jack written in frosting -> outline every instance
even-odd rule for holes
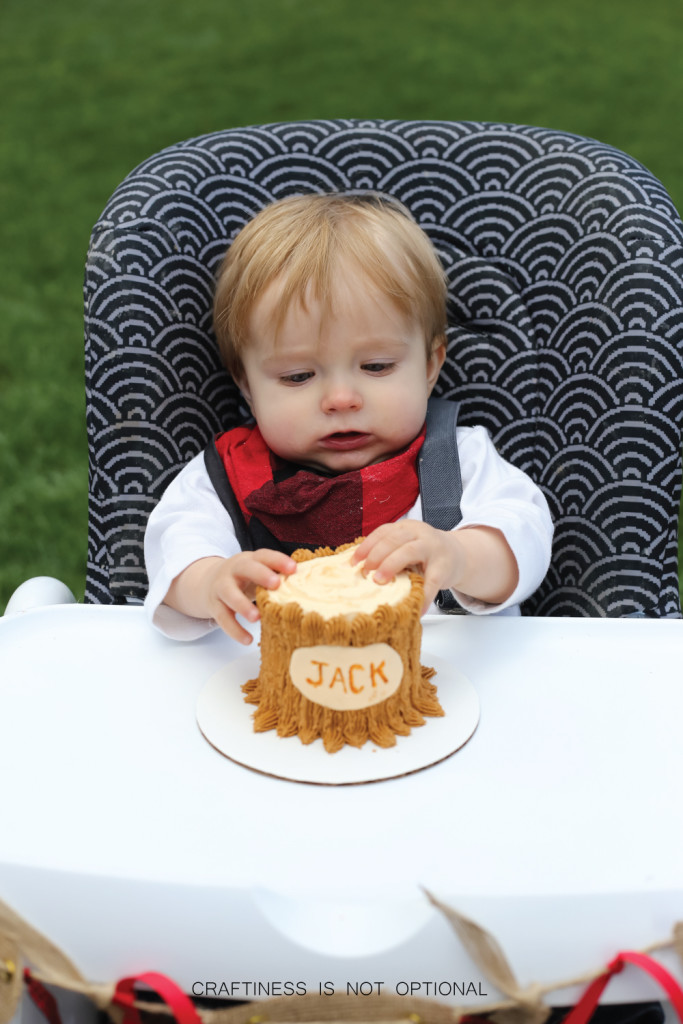
[[[399,654],[387,644],[378,643],[357,647],[341,647],[330,645],[319,645],[297,648],[292,652],[289,669],[292,684],[308,699],[330,709],[343,711],[358,710],[379,704],[398,690],[403,676],[403,663]]]

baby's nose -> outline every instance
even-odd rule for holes
[[[325,391],[322,401],[322,407],[324,412],[329,413],[339,411],[346,411],[360,408],[362,404],[362,399],[358,391],[349,383],[339,381],[331,384]]]

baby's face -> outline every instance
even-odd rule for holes
[[[305,307],[294,301],[277,332],[272,314],[281,284],[276,280],[256,302],[249,322],[249,342],[243,355],[244,379],[240,382],[265,441],[274,452],[291,461],[339,473],[383,461],[415,439],[424,422],[428,397],[440,371],[446,350],[441,345],[428,358],[424,336],[418,323],[405,318],[393,303],[355,273],[341,271],[338,278],[332,309],[326,316],[319,300],[309,299]]]

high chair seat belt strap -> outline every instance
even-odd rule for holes
[[[204,451],[204,460],[207,472],[218,497],[231,518],[237,541],[242,551],[254,550],[254,544],[236,496],[229,481],[225,468],[216,448],[215,440],[211,440]]]
[[[431,398],[428,403],[426,425],[426,437],[418,457],[418,475],[424,520],[438,530],[451,530],[460,522],[462,515],[460,506],[462,495],[462,486],[456,434],[459,403],[445,399]]]
[[[462,517],[461,506],[462,484],[456,434],[459,403],[445,399],[429,398],[426,425],[426,436],[418,458],[418,472],[423,520],[436,529],[450,531],[459,523]],[[459,613],[463,611],[449,590],[441,590],[434,601],[441,610],[451,613]]]

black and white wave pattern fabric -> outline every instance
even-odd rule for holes
[[[142,163],[116,190],[93,231],[85,278],[87,420],[90,452],[90,524],[86,601],[104,603],[140,600],[147,590],[142,544],[146,519],[168,482],[214,432],[239,423],[245,414],[235,387],[220,365],[211,333],[212,287],[217,266],[234,235],[262,206],[291,193],[376,189],[401,199],[430,236],[446,265],[450,286],[449,353],[436,392],[462,402],[461,422],[486,425],[502,455],[531,474],[548,496],[557,529],[548,579],[524,607],[527,614],[593,616],[679,614],[677,523],[681,482],[681,425],[683,413],[683,228],[668,194],[643,166],[610,146],[562,132],[507,124],[337,120],[279,124],[222,131],[175,145]]]

